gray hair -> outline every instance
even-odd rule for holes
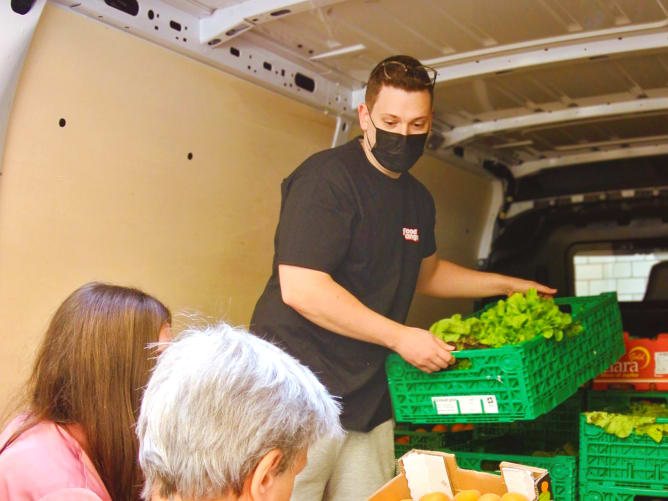
[[[162,497],[168,498],[175,494],[187,499],[206,499],[223,496],[230,490],[239,495],[245,482],[264,455],[273,449],[279,449],[283,455],[279,468],[280,473],[292,466],[299,452],[305,450],[322,436],[342,434],[339,420],[340,406],[308,368],[277,347],[241,329],[222,324],[183,331],[160,355],[143,397],[137,429],[140,444],[139,461],[146,479],[142,495],[147,501],[156,488]]]

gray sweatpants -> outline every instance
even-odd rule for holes
[[[394,459],[393,420],[388,420],[368,432],[347,431],[342,439],[322,439],[309,449],[307,465],[296,478],[293,493],[290,501],[363,501],[394,476]]]

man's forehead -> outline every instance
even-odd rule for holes
[[[380,114],[391,114],[397,116],[404,116],[408,115],[417,116],[429,116],[431,109],[431,97],[428,90],[420,90],[410,91],[388,86],[382,86],[372,110]]]

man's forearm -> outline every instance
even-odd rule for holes
[[[495,273],[483,272],[463,267],[447,261],[438,259],[435,254],[424,259],[420,269],[416,292],[432,296],[444,298],[476,298],[501,295],[510,295],[515,292],[525,292],[531,288],[535,288],[540,295],[549,296],[555,294],[557,290],[533,281]]]
[[[507,290],[504,280],[504,276],[494,273],[482,272],[466,268],[444,260],[437,259],[432,263],[426,263],[430,267],[419,280],[417,289],[419,293],[442,298],[475,298],[505,294]]]
[[[284,302],[310,321],[321,327],[341,335],[395,349],[399,337],[406,326],[378,314],[361,303],[358,299],[332,279],[328,274],[296,267],[279,265],[279,273],[282,295]]]
[[[424,329],[409,327],[389,319],[375,312],[364,305],[353,295],[337,283],[326,273],[299,267],[284,265],[279,265],[279,278],[283,301],[304,317],[317,325],[335,333],[358,340],[384,346],[398,353],[408,362],[426,372],[438,371],[448,367],[454,360],[450,352],[453,348]]]

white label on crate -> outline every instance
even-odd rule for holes
[[[655,352],[655,377],[661,376],[668,375],[668,352]]]
[[[468,397],[459,397],[460,410],[462,414],[480,414],[483,412],[481,398],[476,396],[472,396]]]
[[[498,411],[498,406],[496,396],[492,395],[482,396],[483,407],[485,414],[498,414],[499,410]]]
[[[437,414],[442,415],[455,414],[459,414],[459,410],[456,397],[432,397],[432,404],[435,405]]]
[[[443,457],[435,455],[425,454],[417,452],[411,452],[402,457],[401,460],[405,473],[412,499],[419,499],[426,494],[433,492],[442,492],[453,498],[454,495]]]
[[[535,482],[531,472],[517,468],[505,467],[502,470],[502,475],[506,485],[508,492],[513,492],[522,494],[530,501],[536,501],[536,495]]]
[[[436,409],[437,414],[443,415],[460,414],[498,414],[498,405],[495,395],[474,395],[472,396],[433,397],[432,402]]]

